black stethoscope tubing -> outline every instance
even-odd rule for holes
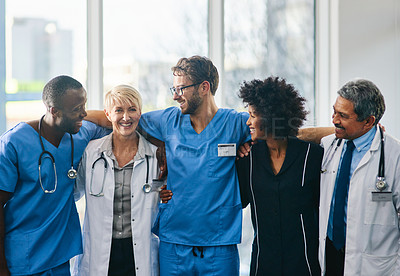
[[[380,157],[378,173],[378,177],[380,177],[384,178],[385,167],[384,152],[384,138],[383,131],[381,127],[379,127],[380,132],[381,136],[381,148]]]
[[[381,148],[379,165],[378,170],[378,174],[376,182],[376,189],[380,191],[378,192],[383,192],[388,186],[385,179],[385,171],[384,144],[384,138],[383,131],[381,127],[379,127],[381,138]]]
[[[38,129],[40,144],[41,144],[42,152],[39,157],[38,163],[39,167],[39,180],[42,190],[46,193],[53,193],[56,191],[57,187],[57,177],[55,161],[54,156],[48,151],[46,151],[42,140],[41,129],[41,125],[45,115],[43,115],[40,120],[38,125]],[[41,169],[42,159],[45,154],[46,156],[46,153],[51,162],[52,162],[55,174],[55,182],[54,189],[50,190],[44,189],[42,182],[41,175]],[[73,138],[71,133],[68,134],[70,134],[71,142],[71,167],[69,171],[67,173],[68,178],[73,179],[75,179],[77,175],[76,171],[73,166],[73,161],[74,145]]]
[[[378,190],[382,191],[387,188],[387,186],[385,180],[385,168],[384,147],[384,136],[383,131],[381,127],[379,127],[380,135],[381,137],[380,142],[381,146],[379,163],[378,170],[378,174],[377,178],[376,187]],[[332,148],[336,141],[336,146],[332,154],[327,155],[326,161],[324,162],[323,166],[326,166],[331,160],[334,154],[341,144],[342,140],[342,139],[335,138],[333,142],[331,144],[328,151],[332,151]],[[320,173],[324,173],[328,170],[325,169],[320,171],[322,172]]]
[[[327,172],[327,166],[328,164],[332,159],[335,153],[340,146],[342,142],[342,139],[336,138],[335,138],[332,142],[328,149],[328,151],[326,157],[325,159],[324,157],[324,161],[321,167],[321,173],[323,173]],[[336,141],[336,145],[333,151],[333,152],[331,151]]]
[[[103,189],[104,191],[105,177],[108,166],[108,164],[104,156],[103,152],[102,151],[100,157],[95,160],[92,165],[91,170],[91,177],[89,190],[89,194],[96,197],[104,196]],[[103,160],[104,164],[104,172],[102,186],[101,191],[98,193],[93,193],[92,189],[93,177],[94,168],[96,163],[101,160]],[[150,184],[148,184],[149,172],[149,162],[148,157],[149,156],[145,155],[146,161],[146,181],[144,185],[143,189],[146,193],[145,187]]]
[[[108,166],[108,164],[103,154],[103,152],[102,151],[100,157],[93,162],[91,170],[91,176],[89,190],[89,194],[93,196],[98,197],[104,196],[103,189],[104,191],[105,178]],[[99,193],[93,193],[92,188],[93,178],[94,168],[96,163],[102,160],[104,163],[104,169],[103,178],[102,187]]]

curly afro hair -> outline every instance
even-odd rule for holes
[[[271,135],[275,138],[281,138],[291,136],[296,136],[300,127],[302,126],[308,112],[305,109],[304,105],[306,101],[305,98],[301,97],[293,85],[286,83],[285,79],[271,76],[264,80],[260,80],[256,79],[249,82],[244,81],[239,90],[239,96],[247,106],[249,105],[253,107],[257,116],[260,116],[262,120],[262,126],[265,130],[266,135]]]

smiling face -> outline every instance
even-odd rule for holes
[[[250,130],[251,137],[253,141],[257,139],[261,139],[265,140],[266,139],[265,130],[263,126],[262,125],[262,121],[261,116],[259,116],[251,105],[249,105],[248,108],[249,118],[246,123],[249,126]]]
[[[83,87],[79,89],[68,89],[62,97],[62,108],[58,108],[59,111],[56,122],[60,129],[65,132],[73,134],[77,133],[82,125],[82,120],[87,114],[85,109],[86,101],[86,92]]]
[[[173,99],[179,103],[181,110],[182,114],[195,114],[199,107],[203,102],[199,94],[198,90],[199,86],[196,85],[191,87],[185,88],[181,97],[176,94],[173,95]],[[191,80],[186,76],[174,75],[173,86],[177,88],[178,87],[182,87],[187,86],[193,84]]]
[[[350,101],[340,96],[338,96],[334,105],[333,108],[334,111],[332,117],[332,121],[335,126],[335,134],[337,138],[342,139],[346,139],[353,140],[361,136],[370,130],[373,125],[374,124],[369,121],[374,119],[370,117],[365,120],[361,121],[357,121],[358,116],[354,111],[354,104]]]
[[[119,135],[125,137],[135,136],[137,134],[135,133],[140,117],[141,117],[141,113],[137,103],[127,102],[116,102],[106,109],[105,113],[108,119],[112,123],[113,129],[113,135]]]

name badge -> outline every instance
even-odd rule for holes
[[[236,144],[234,143],[230,143],[232,144],[218,144],[218,157],[225,157],[232,156],[236,156]]]
[[[372,192],[372,201],[378,202],[391,201],[392,199],[392,192]]]
[[[152,190],[155,191],[160,191],[162,186],[168,184],[165,182],[167,182],[165,178],[165,180],[153,179],[152,182]]]

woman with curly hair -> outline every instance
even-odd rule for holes
[[[301,97],[292,85],[277,77],[270,77],[264,80],[253,80],[242,84],[238,95],[248,107],[250,117],[247,122],[250,129],[252,140],[258,142],[253,145],[249,156],[237,161],[237,167],[242,196],[243,208],[250,203],[253,227],[255,232],[251,262],[250,275],[320,275],[320,270],[318,260],[318,218],[320,167],[324,150],[318,145],[300,140],[295,137],[307,114],[304,107],[305,99]]]

